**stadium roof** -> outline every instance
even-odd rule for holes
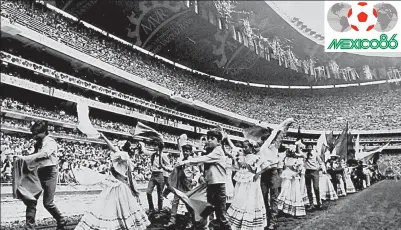
[[[386,72],[389,67],[401,68],[401,58],[369,57],[361,55],[344,53],[325,53],[323,46],[308,38],[298,31],[288,22],[288,18],[283,19],[283,15],[276,12],[271,2],[257,1],[238,1],[235,7],[236,11],[252,12],[249,17],[250,26],[257,30],[260,35],[269,39],[279,38],[283,48],[287,51],[289,46],[298,61],[298,72],[284,67],[283,61],[279,64],[278,58],[268,61],[261,53],[255,54],[250,45],[241,44],[224,30],[218,30],[216,23],[211,24],[211,13],[216,11],[212,1],[198,1],[198,12],[195,13],[195,3],[190,0],[190,9],[185,6],[176,6],[182,1],[67,1],[57,0],[52,3],[82,20],[90,23],[106,31],[149,51],[191,68],[211,75],[239,81],[265,84],[298,85],[327,84],[328,83],[312,82],[310,76],[305,75],[301,62],[303,60],[314,59],[315,67],[326,66],[334,59],[342,70],[348,67],[355,68],[360,75],[363,71],[362,66],[369,65],[371,69],[376,68],[386,77]],[[239,22],[234,22],[237,26],[241,26]]]

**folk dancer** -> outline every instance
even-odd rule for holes
[[[17,156],[27,162],[30,162],[30,168],[36,168],[38,177],[43,190],[43,204],[45,208],[53,217],[57,222],[57,229],[64,229],[66,222],[66,220],[58,209],[54,203],[54,198],[56,190],[58,175],[58,159],[57,155],[58,147],[57,142],[52,138],[49,135],[47,122],[39,121],[34,123],[30,129],[33,137],[36,141],[34,154],[26,156]],[[37,199],[39,199],[40,193],[35,197],[36,200],[30,200],[22,199],[26,207],[26,225],[27,229],[34,229],[36,212]]]
[[[305,163],[304,162],[305,170],[305,180],[308,197],[310,206],[306,210],[321,209],[322,207],[320,193],[320,180],[319,182],[320,177],[319,173],[320,169],[325,175],[327,172],[324,163],[321,158],[319,153],[317,149],[310,145],[307,147],[307,151],[304,155]],[[313,200],[313,192],[316,195],[317,206],[315,207]],[[312,190],[312,182],[313,184],[313,191]]]
[[[248,141],[244,141],[244,156],[239,156],[234,158],[234,167],[238,170],[234,178],[236,182],[232,204],[227,211],[228,219],[232,226],[232,228],[237,230],[244,229],[263,230],[267,225],[267,221],[266,210],[264,206],[263,196],[260,184],[260,174],[256,174],[260,169],[260,157],[256,155],[255,146],[258,143],[252,144]]]
[[[151,169],[152,173],[148,185],[146,192],[149,208],[148,212],[149,216],[153,216],[156,212],[154,206],[152,196],[155,186],[157,190],[158,206],[158,212],[162,211],[163,205],[163,196],[162,194],[164,186],[164,182],[165,180],[163,175],[164,171],[161,165],[162,161],[164,165],[169,165],[169,161],[168,154],[163,152],[164,144],[162,140],[153,139],[150,144],[154,146],[153,151],[142,150],[144,154],[150,156],[151,160]]]
[[[130,158],[130,154],[132,154],[131,145],[128,141],[120,141],[117,148],[102,134],[100,134],[105,141],[112,152],[110,157],[112,162],[111,174],[102,182],[108,186],[102,191],[97,199],[81,219],[76,228],[76,230],[82,230],[107,229],[111,230],[126,229],[145,230],[150,223],[144,209],[141,204],[139,197],[139,193],[133,178],[132,177],[132,172],[134,165]]]
[[[199,157],[186,160],[182,161],[179,165],[183,165],[187,164],[192,165],[204,164],[205,181],[207,184],[207,202],[214,206],[218,225],[220,226],[216,229],[231,230],[231,227],[226,217],[226,190],[225,186],[226,180],[226,174],[225,165],[226,157],[223,150],[222,151],[221,142],[223,137],[221,132],[217,129],[212,129],[207,132],[207,139],[206,148],[207,154]],[[206,218],[201,224],[203,229],[208,229],[208,221]]]
[[[296,155],[295,151],[288,150],[284,161],[285,169],[281,175],[282,181],[282,189],[278,197],[278,209],[284,211],[282,212],[294,216],[302,216],[306,215],[305,207],[306,203],[303,198],[303,194],[301,188],[301,173],[304,163],[302,158]]]
[[[177,168],[181,168],[180,169],[177,174],[177,186],[176,184],[177,189],[183,192],[190,191],[198,182],[201,175],[200,170],[198,166],[192,166],[182,165]],[[178,146],[180,151],[180,155],[178,159],[177,163],[193,158],[194,156],[192,145],[187,143],[181,146],[180,139],[178,139]],[[176,227],[176,216],[180,201],[178,196],[174,194],[174,198],[172,204],[171,216],[169,222],[163,226],[169,229],[175,227]],[[191,216],[185,226],[185,229],[191,229],[193,225],[193,216]],[[174,167],[169,167],[162,165],[165,170],[169,172],[173,171]]]
[[[279,184],[280,179],[278,174],[277,167],[279,160],[278,154],[278,150],[285,135],[289,127],[294,121],[291,117],[280,124],[263,143],[258,154],[260,155],[261,165],[261,187],[264,199],[265,206],[268,217],[268,230],[276,229],[278,225],[277,221],[278,209],[278,202],[277,198],[279,194],[278,190]]]

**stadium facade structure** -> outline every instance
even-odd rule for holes
[[[378,72],[377,80],[386,79],[389,68],[397,68],[397,77],[401,68],[401,58],[372,57],[347,53],[325,53],[321,42],[324,37],[311,30],[304,23],[300,26],[295,26],[290,15],[285,15],[273,2],[263,1],[87,1],[48,1],[79,19],[97,26],[106,32],[112,34],[148,51],[195,70],[208,74],[226,79],[265,85],[298,85],[302,86],[350,83],[357,83],[367,81],[363,75],[365,65],[369,66],[370,70]],[[338,70],[332,71],[330,79],[315,81],[320,73],[329,71],[330,62],[339,66]],[[231,2],[232,9],[223,10],[217,10],[216,2]],[[346,81],[343,79],[352,70],[359,74]],[[333,79],[335,71],[340,75],[338,79]],[[308,66],[306,75],[304,65]],[[311,76],[312,72],[317,76]]]
[[[132,85],[133,89],[138,88],[142,88],[146,89],[157,97],[165,97],[177,104],[181,104],[184,106],[192,107],[197,111],[210,114],[216,120],[224,120],[224,124],[219,122],[201,118],[187,114],[179,113],[174,115],[175,117],[193,122],[192,125],[182,125],[175,127],[171,127],[167,124],[158,124],[166,128],[172,128],[181,132],[192,132],[199,136],[206,133],[206,130],[195,124],[201,124],[204,126],[212,127],[216,125],[222,125],[224,129],[233,132],[237,132],[237,135],[232,135],[232,138],[237,141],[241,141],[240,127],[245,127],[260,123],[259,121],[235,114],[199,101],[188,101],[184,99],[172,97],[172,91],[110,65],[73,48],[45,36],[39,32],[18,23],[12,23],[6,18],[2,17],[1,31],[3,36],[18,40],[22,42],[33,43],[37,46],[42,47],[45,52],[62,57],[69,61],[72,60],[112,78],[116,78],[125,83]],[[7,85],[20,88],[37,93],[44,94],[72,102],[76,102],[83,100],[89,103],[91,107],[117,114],[134,118],[150,124],[156,124],[154,118],[145,114],[129,112],[125,111],[116,107],[106,105],[92,100],[77,96],[55,88],[41,85],[11,76],[2,73],[2,85]],[[351,130],[352,135],[361,134],[361,144],[367,143],[383,144],[391,140],[394,145],[384,151],[391,153],[399,153],[401,148],[401,129],[395,129],[393,130],[387,130],[365,131]],[[322,132],[318,130],[302,130],[302,136],[313,143]],[[16,113],[2,109],[2,113],[6,116],[21,119],[34,118],[23,114]],[[294,129],[290,129],[286,143],[294,143],[298,130]],[[27,132],[22,130],[2,127],[2,130],[21,132]],[[68,127],[68,124],[61,124],[57,121],[51,121],[62,126]],[[120,97],[121,95],[111,93],[112,97]],[[169,112],[160,110],[158,111],[170,115]],[[274,128],[274,124],[263,124]],[[150,110],[159,110],[150,106]],[[340,131],[333,132],[338,135]],[[175,144],[172,140],[169,144]],[[11,61],[7,63],[13,65]],[[53,77],[49,75],[47,77]]]

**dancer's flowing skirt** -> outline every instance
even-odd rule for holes
[[[301,187],[300,177],[296,176],[291,170],[284,170],[282,176],[282,188],[281,192],[278,197],[278,209],[283,211],[285,213],[294,216],[302,216],[306,215],[305,206],[305,199],[302,192]]]
[[[232,171],[231,169],[227,169],[226,182],[226,203],[230,204],[231,203],[232,203],[234,196],[234,187],[232,179]]]
[[[302,199],[305,205],[309,205],[309,199],[307,193],[306,185],[305,180],[305,174],[301,174],[300,179],[300,185],[302,197]],[[316,205],[316,202],[315,203]]]
[[[86,212],[75,229],[86,229],[109,230],[126,229],[145,230],[150,223],[146,214],[140,202],[139,197],[135,196],[128,185],[115,178],[115,177],[111,175],[106,178],[105,183],[108,186],[100,194],[98,198]]]
[[[353,183],[350,175],[346,175],[346,192],[349,193],[355,193],[356,191],[355,187]]]
[[[266,211],[264,203],[263,196],[260,185],[260,178],[255,182],[252,181],[248,182],[241,182],[237,181],[234,191],[234,198],[231,205],[227,211],[227,218],[231,225],[233,230],[263,230],[267,223]]]
[[[341,196],[345,196],[347,195],[344,184],[343,177],[339,175],[336,176],[338,176],[338,180],[337,193],[339,197]]]
[[[338,198],[337,194],[331,181],[331,178],[326,174],[321,174],[320,177],[319,182],[320,196],[322,200],[337,200]]]

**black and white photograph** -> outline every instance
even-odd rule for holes
[[[401,1],[291,1],[199,0],[1,0],[0,163],[0,229],[7,230],[239,230],[401,230],[401,68]]]

